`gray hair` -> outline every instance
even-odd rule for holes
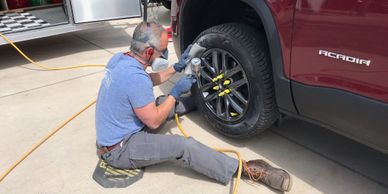
[[[161,39],[161,34],[166,31],[163,27],[163,26],[158,23],[154,22],[143,22],[136,26],[133,34],[130,48],[132,52],[142,53],[141,52],[145,49],[150,46],[152,47],[156,47],[156,49],[159,49],[161,42],[160,37]]]

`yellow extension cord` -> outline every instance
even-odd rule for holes
[[[59,67],[53,68],[42,65],[34,61],[30,58],[22,51],[7,37],[1,33],[0,32],[0,36],[15,48],[23,57],[31,63],[45,70],[49,71],[64,70],[80,68],[87,67],[105,67],[105,65],[98,64],[84,65],[71,66],[63,67]]]
[[[236,154],[237,157],[239,161],[237,177],[234,187],[233,192],[233,194],[237,194],[237,191],[241,177],[242,171],[242,159],[240,153],[237,151],[229,149],[217,148],[212,148],[215,150],[219,152],[227,152]],[[179,120],[178,114],[175,114],[175,120],[178,128],[181,132],[185,138],[189,138],[189,136],[186,132],[181,125],[180,121]]]
[[[13,163],[11,167],[7,169],[5,173],[0,176],[0,182],[15,168],[34,151],[51,137],[70,122],[86,110],[96,103],[96,100],[94,100],[64,122],[58,127],[54,129],[43,138],[37,143],[33,146],[21,157],[17,161]],[[79,65],[75,66],[59,67],[53,68],[45,66],[34,61],[30,58],[22,51],[7,37],[0,32],[0,36],[10,44],[26,59],[31,63],[42,69],[49,71],[64,70],[80,68],[87,67],[105,67],[105,65],[98,64],[96,65]],[[242,172],[242,160],[239,152],[234,150],[227,149],[213,148],[215,150],[221,152],[228,152],[236,154],[239,161],[238,172],[236,181],[233,190],[233,194],[237,194],[237,192]],[[181,125],[177,114],[175,114],[175,120],[179,130],[180,130],[184,137],[188,138],[188,135]]]

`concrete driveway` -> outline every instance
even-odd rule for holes
[[[323,193],[337,194],[354,193],[388,193],[388,156],[314,125],[294,119],[286,119],[281,127],[272,129],[258,136],[242,140],[230,139],[216,133],[202,118],[198,111],[182,117],[182,124],[193,137],[209,146],[231,148],[239,150],[245,159],[264,158],[274,165],[288,170],[292,175],[294,184],[290,193],[302,194]],[[0,193],[131,193],[152,194],[156,193],[225,194],[231,192],[232,184],[222,185],[190,170],[182,168],[177,163],[166,163],[146,168],[146,173],[141,180],[127,188],[119,189],[104,189],[94,181],[91,177],[98,159],[95,154],[95,140],[94,107],[92,107],[56,134],[23,162],[0,183]],[[9,46],[0,46],[0,65],[0,174],[4,171],[33,145],[46,134],[91,101],[96,98],[100,81],[103,75],[103,68],[88,68],[73,70],[49,72],[38,70],[22,58]],[[113,21],[106,27],[25,42],[17,44],[32,58],[48,66],[56,67],[79,64],[105,64],[115,52],[127,51],[134,27],[140,19]],[[239,194],[256,193],[278,193],[260,184],[251,185],[248,180],[240,184]],[[169,82],[155,89],[155,95],[167,94],[179,76]],[[180,134],[173,121],[162,130],[163,134]],[[158,16],[164,24],[168,24],[168,11],[163,8]],[[171,63],[177,61],[172,44],[169,46]]]

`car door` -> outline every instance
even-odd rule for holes
[[[140,0],[70,0],[74,21],[74,23],[83,23],[88,22],[101,21],[115,19],[119,19],[137,17],[141,17],[141,11]]]
[[[388,109],[388,0],[296,0],[291,62],[291,71],[292,87],[295,103],[300,114],[333,128],[340,132],[384,151],[388,151],[388,144],[385,137],[388,133],[387,121]]]

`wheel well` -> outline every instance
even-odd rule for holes
[[[184,48],[188,45],[192,43],[199,34],[206,29],[220,24],[234,22],[247,24],[255,28],[259,29],[263,29],[262,21],[254,9],[245,3],[238,0],[225,0],[221,1],[217,0],[187,0],[183,8],[181,18],[181,22],[185,24],[181,32],[183,44]]]
[[[285,110],[295,113],[297,113],[295,105],[293,101],[293,96],[291,92],[291,81],[285,76],[282,49],[279,34],[274,32],[279,32],[271,12],[265,1],[255,0],[225,0],[221,1],[217,0],[181,0],[182,3],[179,17],[180,19],[179,31],[180,35],[179,48],[182,50],[192,43],[201,32],[209,28],[220,24],[232,22],[243,23],[259,30],[266,31],[267,47],[268,45],[272,67],[276,98],[278,107]]]

